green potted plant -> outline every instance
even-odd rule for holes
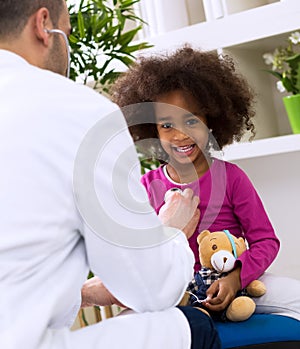
[[[277,87],[280,92],[287,92],[291,94],[282,98],[289,118],[289,119],[293,133],[300,133],[300,32],[295,32],[290,34],[287,40],[287,46],[276,48],[273,53],[265,53],[263,57],[267,65],[272,65],[272,69],[267,71],[277,78]]]
[[[69,38],[71,49],[71,68],[70,75],[71,79],[79,81],[85,84],[89,83],[101,93],[109,91],[109,87],[114,81],[119,74],[135,60],[134,55],[137,51],[151,47],[147,42],[136,42],[138,32],[142,29],[145,22],[134,13],[134,6],[141,0],[80,0],[76,6],[74,1],[68,5],[70,15],[70,19],[72,27],[72,33]]]

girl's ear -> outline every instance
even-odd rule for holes
[[[34,30],[36,37],[39,41],[42,41],[45,46],[48,46],[49,42],[49,34],[46,29],[52,28],[52,23],[50,19],[49,9],[42,7],[33,15],[33,20]]]

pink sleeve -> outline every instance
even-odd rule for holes
[[[239,167],[233,167],[233,174],[230,178],[229,183],[234,213],[242,226],[244,235],[249,245],[249,249],[242,254],[238,259],[242,263],[241,278],[242,288],[246,287],[252,281],[260,277],[274,260],[278,253],[280,245],[279,240],[276,235],[259,196],[251,182],[245,173]]]
[[[147,174],[148,173],[144,174],[141,178],[141,182],[145,188],[149,198],[150,200],[150,193],[149,186],[150,188]]]

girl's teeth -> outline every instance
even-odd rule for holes
[[[184,152],[188,152],[188,151],[192,150],[193,146],[184,146],[182,147],[177,147],[176,148],[175,147],[176,151],[184,153]]]

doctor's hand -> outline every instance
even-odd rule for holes
[[[182,230],[185,235],[188,240],[194,233],[198,224],[200,217],[200,210],[197,208],[193,216],[189,222]]]
[[[85,281],[81,290],[81,298],[82,296],[81,308],[97,305],[98,306],[108,306],[114,304],[118,305],[122,307],[126,307],[116,299],[108,290],[97,276],[95,276]]]
[[[231,272],[226,276],[213,282],[206,292],[207,297],[205,302],[202,303],[208,310],[215,311],[221,311],[225,309],[234,299],[236,297],[236,293],[240,290],[241,286],[240,277],[240,266]]]
[[[194,232],[199,221],[200,216],[200,212],[197,208],[199,201],[199,197],[194,195],[193,191],[188,188],[182,192],[176,191],[166,199],[166,203],[162,207],[159,212],[159,217],[161,221],[164,225],[176,228],[182,230],[185,234],[187,238],[191,237]]]

